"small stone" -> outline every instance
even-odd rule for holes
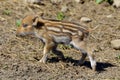
[[[0,21],[6,21],[6,19],[0,16]]]
[[[120,39],[115,39],[117,40],[112,40],[111,42],[111,46],[115,49],[120,50]]]
[[[57,4],[61,2],[63,1],[61,0],[49,0],[52,2],[50,3]]]
[[[66,6],[62,6],[61,10],[62,12],[66,12],[68,9],[68,7]]]
[[[75,0],[75,2],[79,3],[81,0]]]
[[[75,0],[76,3],[80,3],[83,4],[84,2],[84,0]]]
[[[114,16],[111,14],[106,16],[108,18],[112,18]]]
[[[25,0],[25,3],[38,3],[42,0]]]
[[[114,3],[113,4],[114,7],[120,8],[120,0],[113,0]]]
[[[82,22],[86,22],[87,23],[93,21],[89,18],[87,17],[83,17],[79,20]]]

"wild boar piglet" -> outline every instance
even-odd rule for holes
[[[61,21],[57,20],[45,19],[41,17],[32,15],[28,15],[30,16],[27,16],[23,19],[21,24],[19,28],[18,27],[16,34],[17,32],[17,35],[25,36],[26,35],[33,35],[41,40],[45,45],[44,44],[43,56],[40,61],[41,62],[46,63],[47,57],[49,52],[51,51],[59,57],[59,58],[64,59],[64,54],[63,56],[62,52],[57,49],[57,45],[60,44],[71,45],[76,49],[80,51],[81,54],[82,52],[82,57],[80,58],[79,63],[81,66],[84,62],[87,55],[88,56],[91,64],[92,69],[95,70],[96,70],[96,62],[94,58],[94,54],[92,53],[92,49],[90,48],[88,48],[87,43],[87,36],[89,35],[89,31],[82,26],[82,25],[70,22]]]

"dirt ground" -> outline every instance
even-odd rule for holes
[[[0,80],[120,80],[120,59],[118,58],[120,54],[120,50],[116,50],[111,47],[110,41],[116,39],[120,39],[120,10],[118,9],[113,8],[112,6],[105,3],[100,4],[96,4],[94,0],[87,0],[83,3],[78,3],[73,0],[65,0],[59,3],[55,3],[51,2],[53,0],[42,0],[42,3],[38,5],[34,6],[28,6],[21,1],[23,0],[21,0],[14,2],[11,0],[6,0],[4,1],[0,1]],[[64,6],[67,6],[67,10],[63,12],[65,16],[64,20],[67,21],[73,21],[79,23],[80,23],[80,17],[87,17],[93,20],[91,21],[93,22],[85,23],[81,23],[82,24],[87,26],[92,29],[93,28],[97,26],[99,27],[90,33],[91,36],[90,36],[89,40],[88,45],[90,45],[90,48],[95,47],[95,56],[97,63],[97,71],[95,72],[91,71],[90,63],[88,57],[83,65],[84,66],[78,66],[74,65],[75,62],[80,59],[81,55],[76,50],[72,49],[61,48],[59,47],[63,52],[66,58],[64,62],[59,60],[56,56],[51,53],[50,52],[49,58],[47,62],[47,64],[39,63],[40,58],[42,57],[43,45],[40,41],[39,39],[28,37],[16,37],[16,28],[17,30],[16,22],[17,20],[21,20],[23,18],[27,15],[32,14],[37,14],[43,12],[45,17],[48,18],[56,19],[57,14],[59,13]]]

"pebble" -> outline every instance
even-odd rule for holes
[[[68,9],[68,7],[66,6],[62,6],[61,10],[62,12],[66,12]]]
[[[52,3],[57,4],[63,1],[64,0],[50,0],[51,2]]]
[[[25,0],[25,3],[38,3],[42,0]]]
[[[81,17],[80,21],[82,22],[86,22],[87,23],[92,21],[90,18],[86,17]]]
[[[114,1],[113,6],[115,7],[120,8],[120,0],[112,0]]]
[[[5,21],[6,19],[0,16],[0,21]]]
[[[111,14],[106,16],[108,18],[112,18],[114,16]]]
[[[82,4],[86,1],[84,0],[75,0],[76,3],[80,3]]]
[[[75,2],[79,3],[81,0],[75,0]]]
[[[120,50],[120,39],[115,39],[117,40],[112,40],[111,42],[111,46],[115,49]]]

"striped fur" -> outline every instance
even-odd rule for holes
[[[89,33],[89,30],[88,30],[83,26],[82,25],[70,22],[67,22],[55,20],[45,19],[37,16],[31,15],[30,15],[26,17],[22,20],[21,26],[17,29],[17,35],[21,35],[24,36],[30,34],[32,34],[43,41],[45,44],[43,52],[43,56],[41,60],[39,61],[45,63],[47,59],[47,54],[48,54],[50,50],[57,55],[62,59],[64,59],[64,54],[63,56],[62,52],[57,50],[57,45],[60,43],[64,44],[68,44],[73,45],[74,48],[81,51],[82,55],[81,59],[79,60],[79,64],[83,64],[86,57],[88,54],[88,58],[89,57],[92,69],[95,70],[96,68],[96,62],[94,58],[94,56],[91,49],[88,50],[88,47],[86,46],[87,42],[87,39],[86,39]]]

